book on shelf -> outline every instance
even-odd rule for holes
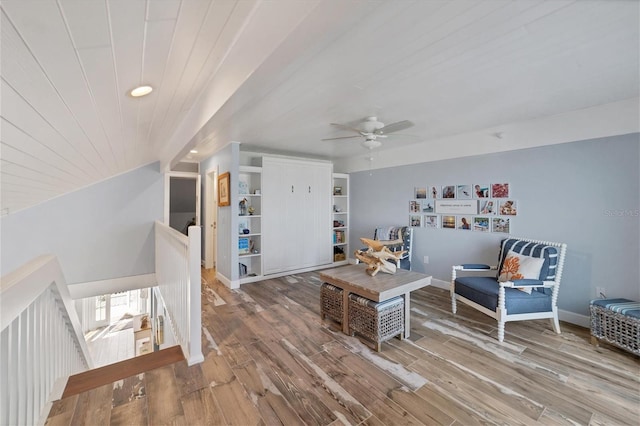
[[[335,232],[334,230],[334,244],[340,244],[345,242],[345,235],[344,231],[340,230],[336,230]]]

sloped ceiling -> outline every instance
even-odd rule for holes
[[[638,1],[499,1],[199,0],[6,0],[1,3],[1,202],[4,215],[154,161],[166,167],[185,157],[201,161],[232,140],[260,149],[338,159],[365,154],[358,138],[323,142],[319,139],[350,135],[328,124],[334,122],[356,126],[364,116],[374,115],[386,123],[409,119],[416,124],[403,135],[385,140],[379,151],[426,146],[436,140],[516,122],[523,122],[624,101],[622,112],[636,120],[639,91],[640,11]],[[151,84],[155,90],[146,98],[132,99],[126,93],[141,82]],[[463,144],[455,147],[463,154],[473,147]]]

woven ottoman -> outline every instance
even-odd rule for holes
[[[619,298],[615,299],[597,299],[591,301],[590,306],[592,344],[597,344],[601,341],[617,346],[630,352],[636,355],[640,355],[640,302],[636,302],[626,299]]]
[[[351,335],[359,334],[375,344],[375,350],[380,351],[381,347],[381,343],[391,338],[404,332],[404,298],[400,296],[379,303],[354,294],[350,294],[348,299],[349,307],[348,317],[349,331]]]
[[[337,322],[342,323],[343,319],[343,289],[339,288],[327,283],[323,283],[321,286],[320,297],[320,305],[321,319],[325,319],[327,317]]]

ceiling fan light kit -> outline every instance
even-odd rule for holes
[[[387,125],[381,122],[375,116],[371,116],[365,118],[358,128],[336,123],[331,123],[331,125],[347,131],[354,132],[359,134],[354,136],[345,136],[323,139],[321,140],[325,141],[363,137],[365,140],[361,143],[364,147],[370,150],[380,147],[382,144],[377,138],[387,138],[388,134],[408,128],[414,125],[411,121],[405,120]]]

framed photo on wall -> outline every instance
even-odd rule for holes
[[[227,172],[222,174],[218,178],[218,206],[230,206],[230,174],[231,173]]]

